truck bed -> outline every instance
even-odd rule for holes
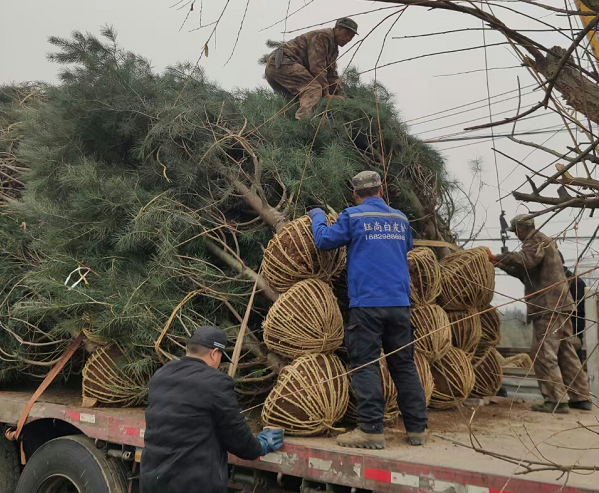
[[[504,492],[509,493],[592,492],[599,491],[599,412],[571,411],[570,415],[551,415],[529,412],[529,401],[493,398],[489,404],[479,407],[473,405],[450,411],[430,411],[430,442],[424,447],[417,448],[406,445],[401,424],[387,429],[387,448],[381,451],[358,450],[338,447],[333,437],[296,438],[288,437],[284,449],[250,463],[231,456],[230,462],[239,466],[290,475],[323,483],[331,483],[379,491],[462,493]],[[28,420],[49,418],[60,419],[70,423],[92,438],[130,445],[141,448],[145,429],[143,409],[81,408],[77,393],[48,390],[34,406]],[[0,392],[0,422],[15,424],[31,394],[27,392],[5,392]],[[544,470],[525,473],[524,460],[546,463],[551,461],[564,466],[578,465],[589,467],[586,471],[566,473]],[[472,451],[471,443],[475,443],[484,453]],[[530,465],[534,469],[547,469],[538,465]]]

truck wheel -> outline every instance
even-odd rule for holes
[[[18,452],[15,442],[12,442],[0,435],[0,493],[14,493],[19,479],[20,471]]]
[[[103,451],[96,448],[92,440],[84,436],[68,436],[51,440],[40,447],[26,464],[17,486],[16,493],[127,493],[127,482],[124,464],[120,460],[106,457]]]

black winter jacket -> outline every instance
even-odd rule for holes
[[[146,420],[145,445],[142,456],[140,477],[143,493],[223,493],[227,491],[228,464],[227,451],[245,460],[254,460],[262,454],[261,444],[253,435],[239,409],[232,379],[227,375],[210,367],[198,358],[184,357],[177,361],[172,361],[156,372],[150,382],[149,393],[149,403],[145,413]]]

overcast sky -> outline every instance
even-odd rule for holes
[[[184,25],[190,7],[186,0],[173,7],[177,0],[69,0],[39,1],[3,0],[0,21],[0,83],[34,80],[57,82],[58,66],[47,61],[46,54],[52,48],[47,42],[48,35],[67,36],[75,30],[97,33],[103,24],[114,25],[122,46],[151,60],[156,72],[179,61],[197,61],[214,25],[200,28],[200,11],[203,25],[214,23],[222,11],[226,0],[197,1]],[[377,79],[395,94],[397,107],[413,133],[424,139],[461,138],[464,127],[489,121],[485,64],[490,68],[488,86],[491,95],[506,94],[492,99],[491,110],[496,121],[516,113],[518,77],[522,88],[522,109],[542,99],[538,91],[532,93],[534,81],[507,45],[501,45],[464,52],[431,56],[394,64],[377,70]],[[267,39],[290,39],[312,25],[383,7],[389,4],[356,0],[250,0],[237,47],[233,49],[247,4],[247,0],[230,0],[210,46],[208,58],[198,60],[208,76],[227,89],[266,86],[258,58],[268,51],[264,44]],[[483,33],[487,46],[505,41],[498,33],[481,31],[481,22],[459,14],[412,7],[386,21],[370,35],[365,35],[394,10],[388,9],[354,17],[364,40],[352,62],[362,71],[373,69],[380,53],[380,65],[439,52],[483,45]],[[444,155],[449,173],[461,182],[473,201],[478,200],[476,223],[486,225],[479,236],[490,240],[499,238],[499,195],[508,195],[501,203],[508,216],[528,211],[508,194],[525,182],[525,170],[509,159],[493,152],[493,147],[539,171],[554,160],[551,156],[497,137],[493,145],[490,130],[477,132],[490,138],[480,140],[452,141],[433,145]],[[511,27],[522,29],[546,29],[546,23],[568,28],[567,19],[533,7],[514,2],[507,2],[494,7],[494,13]],[[533,131],[542,133],[521,138],[540,143],[562,152],[572,143],[559,117],[550,111],[544,111],[517,125],[516,132]],[[575,235],[591,235],[598,221],[586,215],[578,230],[569,232],[560,247],[567,260],[574,259],[584,243],[575,241]],[[523,291],[519,282],[502,275],[497,278],[497,292],[519,297]],[[555,33],[536,32],[527,34],[549,45],[567,45],[566,38]],[[563,212],[543,231],[557,235],[573,218],[570,212]],[[392,38],[460,29],[472,30],[436,36],[404,39]],[[482,189],[473,175],[471,164],[475,159],[482,163]],[[344,69],[355,50],[349,46],[341,50],[340,69]],[[497,136],[511,131],[511,125],[494,129]],[[501,243],[489,241],[488,245],[498,252]],[[563,8],[563,1],[549,0],[550,4]],[[300,10],[283,23],[288,7],[290,13]],[[371,70],[362,76],[370,79],[375,74]],[[496,302],[506,302],[506,297],[497,296]],[[426,116],[461,106],[457,110]],[[499,177],[499,189],[495,166],[496,157]],[[515,248],[519,243],[511,240],[510,247]],[[585,265],[595,264],[590,258]],[[509,12],[511,7],[521,14]]]

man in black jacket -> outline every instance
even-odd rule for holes
[[[283,429],[266,429],[254,437],[239,410],[232,378],[218,370],[222,356],[231,361],[224,350],[227,345],[226,334],[215,327],[206,326],[198,329],[188,341],[186,356],[176,361],[172,361],[156,372],[150,382],[148,406],[145,413],[146,419],[145,446],[142,456],[140,480],[144,493],[226,493],[228,474],[228,452],[246,460],[252,460],[279,449],[283,443]]]
[[[577,348],[576,352],[581,362],[584,363],[582,352],[582,345],[584,341],[585,320],[586,316],[585,311],[585,291],[586,285],[580,276],[574,278],[574,274],[566,267],[563,255],[559,251],[564,268],[565,274],[569,281],[569,290],[575,302],[576,307],[572,314],[571,319],[573,328],[573,332],[580,340],[580,344]]]

